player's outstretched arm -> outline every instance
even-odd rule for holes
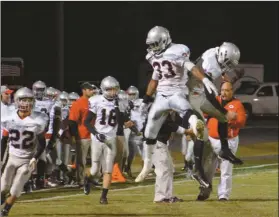
[[[61,108],[57,106],[54,108],[54,112],[53,123],[52,122],[53,126],[52,125],[53,132],[50,139],[48,146],[50,146],[51,149],[52,147],[53,146],[55,142],[58,137],[58,134],[61,127]]]

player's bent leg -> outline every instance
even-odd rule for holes
[[[2,175],[1,176],[1,205],[5,202],[6,196],[6,195],[9,191],[13,181],[16,171],[16,167],[14,163],[14,157],[9,157],[8,161],[7,162],[6,166]]]

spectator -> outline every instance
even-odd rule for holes
[[[244,127],[246,121],[246,117],[245,110],[240,100],[234,98],[233,93],[233,88],[232,83],[228,82],[224,82],[221,86],[221,96],[217,96],[217,99],[224,108],[229,111],[235,112],[235,116],[230,120],[228,122],[228,141],[229,147],[234,155],[237,151],[239,142],[239,135],[240,128]],[[205,172],[209,182],[212,183],[212,179],[218,165],[218,161],[217,156],[221,148],[221,143],[218,132],[218,120],[215,118],[209,118],[207,123],[209,139],[214,153],[211,153],[206,156],[205,165]],[[232,177],[233,165],[227,160],[220,160],[220,171],[221,175],[219,184],[218,189],[218,197],[220,201],[225,201],[229,200],[229,197],[232,190]],[[197,200],[206,200],[209,196],[212,189],[206,189],[202,188]]]
[[[86,82],[81,85],[82,92],[82,96],[71,105],[69,116],[69,123],[70,133],[72,137],[73,142],[76,146],[76,159],[77,179],[77,183],[81,188],[84,184],[84,179],[86,163],[86,159],[91,143],[91,137],[90,133],[84,125],[84,121],[87,115],[89,106],[89,98],[94,95],[95,90],[95,86],[87,82]]]

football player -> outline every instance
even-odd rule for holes
[[[69,102],[68,106],[71,107],[72,103],[81,97],[75,92],[71,92],[70,94],[69,92]]]
[[[1,177],[1,204],[5,202],[4,207],[1,212],[1,216],[7,216],[12,206],[20,195],[24,185],[27,181],[35,169],[37,161],[45,147],[45,130],[48,123],[48,117],[43,113],[32,111],[35,99],[31,90],[25,87],[18,90],[15,94],[15,102],[17,109],[8,116],[3,121],[4,132],[1,141],[1,149],[3,154],[9,139],[9,158],[3,174]],[[5,195],[9,191],[10,195],[5,201]]]
[[[139,92],[138,88],[134,86],[130,86],[126,91],[128,95],[130,110],[130,120],[134,123],[134,127],[138,130],[134,131],[131,131],[129,138],[129,153],[126,166],[125,171],[130,177],[132,177],[131,166],[135,155],[136,149],[140,156],[141,156],[142,160],[144,160],[143,151],[143,136],[142,134],[145,121],[146,123],[147,113],[143,113],[140,109],[140,106],[143,100],[139,98]]]
[[[221,149],[219,153],[219,157],[228,160],[234,164],[243,164],[242,160],[238,159],[231,151],[228,146],[227,136],[228,128],[228,121],[235,119],[236,113],[228,111],[221,106],[216,99],[216,95],[208,91],[200,81],[195,78],[192,75],[187,84],[190,90],[189,99],[192,106],[199,113],[202,118],[204,113],[205,113],[212,117],[218,118],[218,132],[220,136],[221,144]],[[197,63],[197,67],[204,73],[209,80],[214,81],[217,77],[223,76],[224,81],[229,79],[228,72],[234,70],[238,64],[240,57],[240,50],[234,43],[224,42],[220,47],[212,48],[205,51],[199,59]],[[240,76],[241,78],[241,73],[237,72],[237,76],[232,79],[234,83]]]
[[[188,92],[186,84],[189,72],[200,80],[201,80],[208,92],[213,94],[217,94],[217,90],[213,83],[189,60],[190,51],[188,47],[183,44],[173,44],[168,30],[164,27],[156,26],[149,31],[147,36],[146,43],[148,46],[148,53],[146,58],[153,67],[154,70],[145,95],[143,98],[142,108],[144,111],[151,100],[151,96],[156,92],[155,100],[153,103],[149,113],[144,135],[146,139],[146,154],[143,168],[138,177],[139,179],[143,179],[148,173],[152,165],[151,161],[151,157],[156,141],[157,135],[168,114],[167,114],[169,110],[175,110],[183,119],[183,127],[187,129],[189,124],[198,138],[195,142],[195,153],[200,153],[195,157],[198,181],[205,186],[209,186],[204,174],[201,162],[201,155],[204,143],[203,141],[204,123],[197,118],[192,109],[186,97]]]
[[[54,101],[56,97],[56,89],[52,87],[47,87],[45,95],[45,99],[48,99]]]
[[[113,167],[115,155],[116,155],[116,144],[118,124],[119,116],[120,116],[119,105],[117,97],[120,89],[119,83],[114,77],[108,76],[103,79],[100,86],[102,91],[102,95],[98,95],[90,98],[90,106],[88,114],[86,119],[84,123],[87,128],[94,136],[92,140],[91,150],[91,154],[92,166],[90,172],[90,176],[86,176],[84,182],[84,192],[87,196],[90,193],[91,181],[94,176],[98,175],[101,164],[102,162],[103,182],[103,188],[100,200],[101,204],[108,204],[107,195],[111,182],[111,175]],[[93,127],[91,123],[95,118],[95,123]]]
[[[59,95],[55,103],[52,107],[50,113],[50,121],[48,130],[46,134],[47,142],[47,149],[46,147],[47,158],[50,164],[50,169],[55,164],[59,170],[55,170],[56,174],[55,178],[63,182],[67,172],[68,172],[67,166],[69,162],[70,146],[70,136],[68,132],[67,119],[69,114],[68,99],[68,92],[62,91]],[[63,177],[60,177],[60,169],[63,173]],[[52,184],[51,180],[49,184]]]
[[[33,109],[35,111],[44,113],[48,115],[53,104],[54,104],[54,100],[46,99],[46,91],[47,87],[45,83],[42,81],[37,81],[33,83],[32,88],[33,93],[35,98],[35,103]],[[37,167],[36,186],[37,189],[44,188],[44,183],[46,167],[46,155],[44,151],[43,153],[38,161]]]

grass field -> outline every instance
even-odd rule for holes
[[[154,190],[154,177],[147,179],[144,183],[136,184],[131,180],[123,184],[117,183],[113,184],[108,196],[109,201],[109,205],[105,206],[99,204],[100,189],[94,188],[89,196],[85,196],[81,189],[65,188],[55,189],[23,195],[10,212],[10,216],[26,217],[33,216],[60,217],[65,216],[76,217],[80,216],[84,217],[95,216],[142,216],[140,217],[157,216],[218,217],[278,217],[278,158],[267,156],[273,156],[278,154],[278,143],[269,143],[247,146],[240,146],[238,155],[247,158],[244,165],[240,166],[234,168],[233,189],[230,201],[224,202],[217,201],[216,189],[218,182],[218,177],[214,179],[213,191],[210,199],[204,202],[195,201],[198,193],[198,184],[192,180],[186,180],[183,173],[179,171],[180,165],[179,153],[173,153],[177,168],[175,179],[174,191],[175,195],[183,199],[185,202],[172,204],[153,204]]]

